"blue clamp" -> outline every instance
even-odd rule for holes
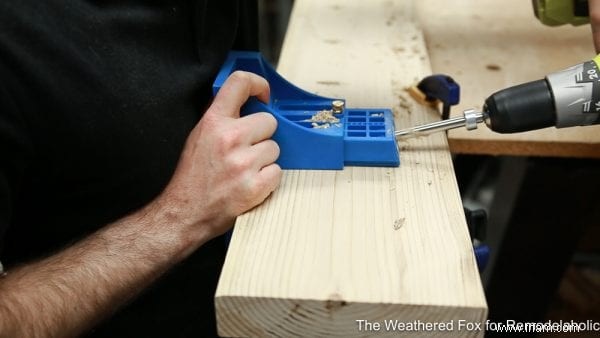
[[[442,116],[444,120],[449,118],[450,106],[459,104],[460,96],[460,86],[449,76],[441,74],[437,74],[426,77],[417,84],[417,88],[422,92],[428,102],[441,101],[443,105]]]
[[[229,75],[235,71],[241,70],[255,73],[265,78],[270,84],[270,101],[266,104],[255,98],[250,98],[242,108],[240,114],[245,115],[256,112],[268,112],[274,115],[278,122],[278,126],[273,138],[279,145],[281,152],[277,162],[283,169],[343,169],[344,165],[398,167],[399,163],[399,154],[394,133],[395,132],[393,116],[390,109],[371,108],[367,109],[345,108],[345,100],[322,97],[305,91],[293,85],[276,72],[270,64],[257,52],[231,51],[213,83],[214,96],[222,86]],[[344,106],[339,113],[333,113],[332,101],[341,101]],[[313,115],[324,113],[328,120],[315,120]]]
[[[481,273],[484,271],[488,263],[490,256],[490,250],[489,246],[484,244],[481,244],[473,247],[477,265],[480,272]]]
[[[473,240],[474,245],[473,249],[480,274],[485,269],[490,257],[490,247],[483,243],[486,237],[487,219],[487,213],[482,209],[471,209],[463,207],[470,236]]]

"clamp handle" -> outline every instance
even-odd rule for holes
[[[450,107],[459,103],[460,99],[460,87],[450,76],[442,74],[437,74],[424,77],[417,85],[418,90],[422,92],[425,96],[425,101],[432,102],[439,101],[443,103],[442,118],[444,120],[449,118]]]

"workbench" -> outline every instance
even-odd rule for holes
[[[463,129],[450,131],[448,136],[451,153],[467,155],[455,156],[455,165],[462,184],[473,176],[497,175],[494,195],[489,211],[488,242],[492,250],[491,263],[484,275],[490,320],[495,321],[515,320],[526,322],[542,321],[546,318],[548,306],[554,297],[559,283],[586,226],[597,224],[600,214],[597,207],[600,188],[600,125],[565,129],[548,128],[532,132],[513,134],[497,134],[484,127],[471,132]],[[452,117],[469,108],[481,109],[484,99],[496,91],[514,85],[542,78],[548,74],[591,59],[595,56],[590,25],[550,27],[545,26],[535,19],[530,1],[514,0],[466,0],[458,1],[425,0],[416,2],[418,20],[424,33],[433,72],[451,75],[461,85],[461,103],[452,109]],[[496,158],[474,155],[503,155]],[[479,170],[491,166],[500,167],[492,170]],[[463,190],[473,190],[472,185]]]
[[[515,0],[458,0],[450,2],[439,0],[416,1],[418,21],[424,32],[433,72],[450,75],[461,87],[461,103],[452,109],[451,116],[458,116],[466,109],[473,108],[481,110],[484,100],[494,92],[515,85],[543,78],[548,74],[591,59],[595,56],[590,26],[586,25],[575,27],[568,25],[557,27],[545,26],[535,19],[531,1]],[[531,132],[512,134],[497,134],[482,126],[473,131],[458,129],[449,132],[449,142],[452,153],[600,158],[600,125],[581,128],[557,129],[553,127]]]
[[[347,167],[342,170],[285,170],[280,187],[261,205],[237,219],[215,297],[215,303],[219,333],[224,336],[347,336],[392,335],[429,336],[433,333],[428,329],[398,330],[384,327],[385,323],[454,323],[453,336],[481,336],[484,331],[475,329],[484,323],[487,313],[486,303],[467,227],[446,137],[439,134],[426,138],[407,140],[399,144],[401,165],[397,168]],[[422,33],[415,19],[414,2],[382,0],[340,0],[334,1],[296,0],[278,66],[278,71],[294,84],[318,95],[345,98],[347,107],[385,107],[393,109],[397,128],[439,120],[439,112],[412,102],[404,88],[432,72]],[[459,322],[468,325],[459,328]]]

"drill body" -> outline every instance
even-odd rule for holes
[[[554,126],[558,128],[596,124],[600,124],[600,74],[599,69],[600,55],[592,60],[549,75],[543,79],[507,88],[491,95],[485,102],[483,114],[484,120],[487,126],[494,131],[502,133],[520,132]],[[534,12],[539,21],[546,25],[555,26],[566,24],[578,25],[589,23],[588,0],[532,0]]]
[[[600,55],[592,60],[548,75],[543,79],[507,88],[491,95],[485,102],[483,114],[486,125],[491,129],[497,132],[504,133],[520,132],[554,126],[558,128],[591,125],[600,123],[600,66]]]
[[[566,24],[570,24],[575,26],[589,23],[589,19],[588,0],[532,0],[532,3],[535,15],[539,21],[548,26],[556,26]]]

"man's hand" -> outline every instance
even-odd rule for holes
[[[596,53],[600,53],[600,0],[588,0],[589,13],[590,21]]]
[[[276,120],[270,113],[256,113],[240,118],[240,108],[250,96],[256,96],[266,103],[269,99],[269,87],[267,81],[252,73],[238,71],[232,74],[226,81],[202,119],[189,136],[173,179],[160,199],[160,203],[175,209],[184,223],[191,226],[196,233],[207,234],[211,237],[219,235],[227,230],[235,217],[261,203],[278,185],[282,175],[280,167],[274,163],[279,155],[279,147],[271,138],[277,126]]]
[[[262,202],[277,186],[281,177],[281,170],[274,162],[279,154],[279,148],[270,138],[276,129],[276,120],[270,115],[259,112],[239,119],[239,109],[249,96],[255,96],[264,101],[268,101],[269,89],[266,80],[249,73],[235,72],[226,82],[205,115],[191,133],[186,143],[174,176],[162,194],[146,207],[115,222],[53,256],[8,271],[7,275],[0,278],[0,337],[44,337],[77,336],[129,300],[172,266],[186,257],[205,242],[228,229],[234,217]]]

